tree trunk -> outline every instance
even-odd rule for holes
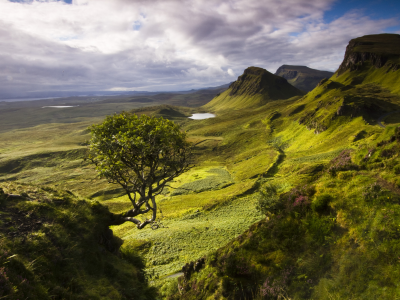
[[[152,203],[152,207],[149,208],[152,212],[152,217],[142,222],[134,217],[143,213],[134,213],[132,209],[124,213],[118,214],[112,214],[109,226],[116,225],[120,225],[126,222],[130,222],[135,223],[138,229],[142,229],[147,225],[154,222],[156,218],[157,208],[156,203],[154,195],[151,199]]]

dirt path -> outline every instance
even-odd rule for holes
[[[398,110],[396,111],[390,112],[383,115],[378,118],[377,123],[381,128],[385,128],[385,127],[381,122],[383,119],[390,115],[395,113],[399,113],[400,111],[400,110]]]

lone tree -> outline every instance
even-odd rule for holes
[[[88,155],[88,159],[94,163],[100,176],[107,178],[110,183],[117,183],[121,185],[131,201],[133,208],[124,213],[113,215],[112,225],[119,225],[127,221],[135,223],[140,230],[156,219],[157,208],[155,196],[161,193],[165,186],[176,177],[190,169],[189,162],[191,155],[191,145],[186,140],[186,133],[181,131],[178,125],[166,119],[143,115],[139,116],[132,114],[122,113],[117,115],[107,117],[103,123],[89,127],[91,133],[91,137]],[[135,217],[152,211],[152,217],[142,222]]]

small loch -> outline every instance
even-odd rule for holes
[[[196,113],[198,114],[194,114],[190,117],[189,117],[190,119],[199,120],[204,119],[213,118],[217,115],[210,113]]]
[[[78,106],[44,106],[41,108],[67,108],[76,107]]]

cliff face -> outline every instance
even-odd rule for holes
[[[380,68],[386,65],[391,69],[395,71],[400,68],[400,35],[396,34],[381,34],[379,35],[368,35],[351,40],[346,48],[345,57],[337,72],[339,76],[347,70],[353,71],[358,69],[367,61],[377,68]]]
[[[316,70],[317,69],[312,69],[305,66],[283,65],[277,69],[275,75],[285,78],[292,85],[301,90],[305,91],[309,91],[313,90],[322,79],[329,78],[334,74],[333,72]]]

